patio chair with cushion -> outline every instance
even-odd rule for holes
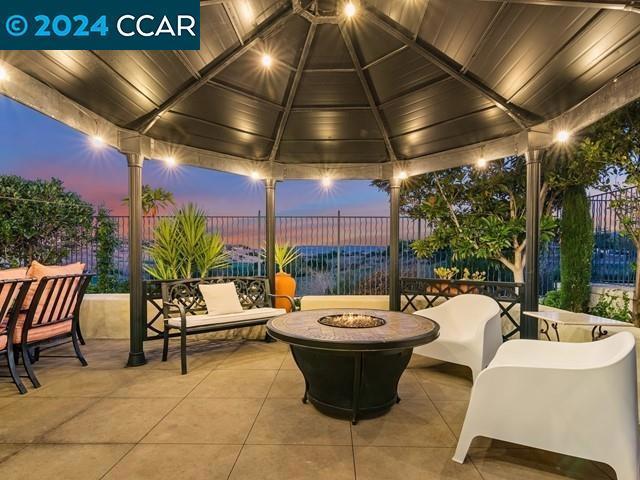
[[[12,378],[21,395],[27,392],[27,391],[17,371],[16,362],[18,355],[18,350],[15,350],[13,339],[15,328],[19,313],[19,308],[22,304],[31,284],[35,280],[21,278],[19,279],[0,279],[0,355],[6,356],[8,367]]]
[[[473,437],[482,436],[520,444],[609,464],[616,472],[618,480],[638,480],[640,476],[638,460],[638,417],[635,340],[630,332],[621,332],[603,340],[586,343],[543,342],[536,340],[513,340],[502,345],[490,365],[480,373],[474,385],[459,441],[453,460],[460,463],[464,461]]]
[[[20,314],[16,323],[14,335],[14,344],[19,344],[25,368],[34,387],[38,388],[40,384],[34,372],[31,360],[30,351],[44,349],[67,342],[70,337],[73,344],[75,355],[83,366],[87,365],[79,347],[78,331],[79,313],[82,300],[92,275],[88,274],[67,274],[69,275],[46,276],[39,279],[31,300],[25,313]],[[25,306],[29,296],[28,291],[25,302]]]
[[[497,302],[488,296],[473,294],[464,294],[453,297],[437,307],[420,310],[413,313],[436,321],[440,326],[440,336],[434,342],[414,348],[414,353],[436,359],[468,366],[472,371],[474,382],[481,370],[486,367],[493,358],[496,352],[503,341],[502,336],[500,314],[500,308]]]
[[[292,311],[296,311],[296,304],[291,297],[271,294],[268,278],[238,277],[231,278],[214,277],[210,278],[184,280],[162,283],[164,327],[164,340],[162,361],[167,361],[169,341],[172,330],[177,330],[180,337],[182,375],[187,373],[187,354],[186,337],[189,335],[221,331],[266,324],[269,319],[286,313],[285,309],[272,308],[274,298],[285,298],[290,302]]]

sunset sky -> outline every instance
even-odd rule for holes
[[[90,146],[86,136],[72,129],[5,97],[0,97],[0,174],[14,174],[29,178],[60,178],[70,190],[77,192],[86,200],[96,205],[104,204],[115,214],[126,214],[121,199],[127,195],[127,170],[125,157],[113,149],[97,151]],[[258,210],[264,210],[264,188],[245,177],[192,167],[180,167],[169,171],[161,161],[147,161],[143,170],[143,182],[155,187],[162,187],[173,192],[178,204],[190,201],[196,202],[211,215],[256,215]],[[338,209],[345,215],[386,215],[388,211],[387,195],[380,192],[367,181],[338,181],[329,192],[324,191],[316,181],[286,181],[277,185],[277,213],[289,215],[312,215],[335,214]]]

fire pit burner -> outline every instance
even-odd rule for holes
[[[346,313],[342,314],[338,314],[321,317],[318,322],[323,325],[340,328],[365,328],[380,327],[386,323],[384,319],[370,315],[355,313]]]

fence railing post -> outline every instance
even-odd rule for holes
[[[261,210],[259,210],[258,213],[257,221],[258,223],[257,227],[258,243],[258,251],[260,252],[262,242],[261,238],[262,234],[261,219]],[[262,260],[260,256],[258,259],[258,277],[262,277]]]
[[[336,289],[336,294],[340,296],[341,285],[341,281],[340,283],[341,277],[341,213],[338,209],[337,220],[337,245],[336,274],[336,282],[337,280]]]

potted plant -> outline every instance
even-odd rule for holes
[[[472,274],[469,269],[465,267],[463,270],[461,281],[482,281],[486,280],[486,272],[474,271]],[[460,293],[480,293],[477,287],[473,285],[466,284],[462,284],[458,286]]]
[[[280,245],[276,244],[275,249],[275,261],[278,268],[275,280],[275,291],[276,295],[285,295],[294,298],[296,290],[296,281],[290,274],[285,271],[285,268],[301,256],[297,248],[286,244]],[[285,308],[288,312],[291,311],[291,305],[286,299],[280,298],[275,299],[275,308]]]
[[[435,277],[445,281],[439,283],[432,287],[428,287],[429,291],[428,293],[438,294],[440,293],[457,294],[458,292],[457,288],[451,285],[451,280],[459,273],[459,269],[455,267],[438,267],[434,269]]]

